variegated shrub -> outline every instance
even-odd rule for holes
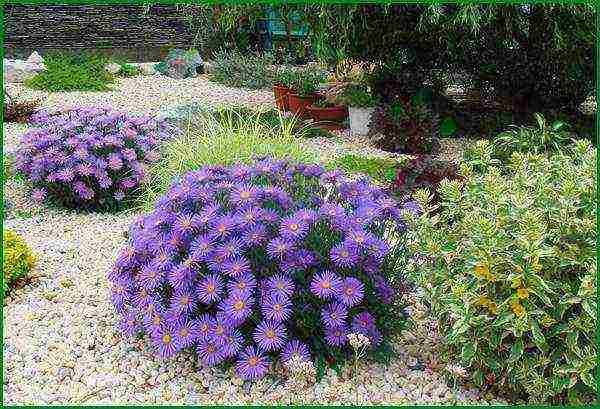
[[[445,181],[440,185],[441,210],[432,216],[432,205],[426,203],[428,194],[421,191],[417,195],[424,209],[423,213],[410,221],[417,230],[410,243],[417,256],[412,271],[413,277],[426,289],[427,297],[447,345],[448,356],[457,357],[480,387],[498,390],[515,399],[526,399],[532,402],[586,402],[595,395],[596,345],[596,149],[586,141],[577,141],[563,153],[551,156],[514,154],[503,168],[491,166],[483,173],[475,173],[470,165],[462,165],[463,180]]]

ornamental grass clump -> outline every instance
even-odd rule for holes
[[[360,333],[368,337],[375,353],[389,351],[388,337],[403,326],[401,295],[404,288],[402,246],[404,231],[402,206],[365,180],[350,181],[338,171],[326,171],[320,166],[273,160],[269,158],[248,165],[206,166],[183,175],[156,204],[155,210],[136,221],[131,228],[129,245],[122,251],[109,275],[113,303],[120,315],[122,332],[132,336],[143,332],[150,337],[160,358],[168,358],[183,350],[195,353],[201,365],[212,366],[230,362],[241,379],[250,380],[264,376],[275,361],[287,362],[292,359],[311,360],[322,372],[327,364],[339,364],[353,356],[347,334]]]
[[[408,231],[416,234],[410,246],[422,262],[415,266],[413,278],[423,287],[453,359],[459,358],[475,384],[506,394],[513,400],[527,399],[531,402],[588,403],[596,398],[597,347],[596,336],[597,287],[596,268],[597,151],[585,140],[564,149],[564,154],[545,155],[514,153],[504,173],[492,165],[479,175],[469,166],[462,166],[462,180],[442,181],[438,189],[442,206],[433,218],[434,208],[420,195],[423,212]]]
[[[141,182],[146,178],[147,167],[160,159],[159,142],[171,138],[174,131],[167,123],[147,117],[134,117],[108,108],[81,107],[56,113],[41,111],[32,118],[37,128],[26,133],[22,138],[16,157],[16,167],[33,186],[32,198],[41,202],[48,198],[61,205],[70,208],[114,210],[121,208],[138,193]]]

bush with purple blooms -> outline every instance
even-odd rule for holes
[[[129,245],[122,251],[109,275],[112,300],[121,317],[121,331],[131,336],[141,333],[149,335],[159,355],[165,359],[182,350],[195,351],[201,365],[211,366],[233,361],[238,375],[247,380],[262,377],[276,359],[283,363],[295,356],[315,362],[318,369],[339,364],[351,356],[348,333],[361,333],[369,337],[374,353],[387,354],[390,335],[402,328],[404,322],[402,294],[406,288],[402,273],[405,262],[403,250],[404,225],[402,219],[403,207],[366,179],[350,180],[336,170],[326,171],[320,166],[262,159],[250,165],[207,166],[183,175],[157,203],[154,210],[134,223],[131,228]]]
[[[148,165],[160,158],[158,143],[173,136],[173,128],[165,122],[145,116],[136,118],[109,108],[81,107],[52,114],[45,110],[34,115],[32,119],[37,128],[26,133],[22,138],[16,157],[16,167],[32,184],[34,188],[32,195],[35,200],[44,201],[47,197],[66,207],[76,208],[115,210],[121,208],[139,189],[141,182],[145,179]]]

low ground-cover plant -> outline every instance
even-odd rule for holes
[[[423,102],[413,98],[412,100],[399,99],[390,104],[384,104],[377,106],[371,117],[369,128],[369,135],[373,138],[376,145],[385,151],[412,154],[434,153],[439,147],[439,123],[437,115]]]
[[[3,110],[3,122],[8,122],[27,123],[35,112],[39,109],[43,99],[24,100],[9,94],[5,88],[4,92],[5,98]]]
[[[113,210],[121,208],[139,192],[141,182],[145,179],[148,166],[160,159],[159,142],[173,137],[173,129],[165,123],[148,117],[132,117],[127,114],[107,108],[81,107],[56,113],[41,111],[34,116],[33,123],[39,127],[23,135],[16,157],[16,167],[33,186],[33,198],[42,202],[47,198],[69,208],[79,208]]]
[[[381,183],[388,184],[394,181],[396,176],[396,171],[400,164],[395,160],[376,157],[370,157],[352,154],[346,154],[334,160],[331,165],[334,168],[338,168],[350,173],[362,173],[367,175]]]
[[[243,54],[236,51],[220,51],[215,56],[210,80],[216,82],[229,86],[253,89],[261,89],[269,87],[274,84],[276,76],[276,69],[273,67],[274,61],[273,57],[269,55]]]
[[[51,53],[44,56],[44,62],[46,70],[25,81],[26,85],[31,88],[53,92],[68,91],[106,91],[110,89],[108,86],[114,82],[114,77],[105,69],[108,59],[102,55],[84,54]]]
[[[157,201],[155,209],[132,225],[130,244],[122,252],[109,276],[113,304],[122,317],[121,330],[132,337],[142,331],[151,337],[159,357],[168,358],[183,350],[194,352],[202,365],[212,366],[234,360],[236,373],[243,379],[261,378],[276,359],[284,363],[295,355],[306,361],[313,359],[318,369],[328,364],[339,364],[351,356],[348,335],[356,332],[368,337],[373,351],[386,351],[390,335],[403,327],[402,298],[404,261],[402,239],[404,235],[402,206],[366,180],[351,181],[338,171],[327,171],[319,165],[306,165],[266,158],[249,165],[205,166],[185,174]]]
[[[173,180],[186,172],[198,169],[205,165],[231,165],[238,162],[249,163],[257,156],[268,156],[291,159],[304,163],[316,163],[319,159],[318,153],[302,144],[301,140],[306,128],[297,126],[293,119],[282,121],[275,128],[264,122],[263,113],[255,112],[237,116],[235,110],[229,111],[225,109],[220,113],[208,112],[195,114],[186,125],[183,135],[171,141],[163,146],[163,154],[161,160],[150,168],[150,177],[146,186],[142,206],[147,209],[152,208],[157,198],[166,193]]]
[[[36,259],[31,250],[20,236],[11,230],[3,229],[3,278],[4,276],[2,291],[4,296],[8,289],[18,280],[26,278],[35,267]]]
[[[464,181],[442,181],[439,191],[443,206],[435,218],[431,217],[432,209],[419,194],[424,212],[415,222],[416,240],[410,246],[422,261],[415,270],[415,278],[427,292],[427,297],[452,357],[467,369],[476,385],[505,393],[514,399],[529,398],[532,402],[581,403],[594,400],[596,390],[595,373],[597,368],[596,325],[596,205],[597,152],[588,141],[580,141],[565,150],[568,154],[555,154],[550,156],[514,153],[504,173],[492,166],[483,173],[475,173],[466,165],[462,170]]]
[[[419,189],[427,188],[433,194],[433,200],[437,201],[438,197],[437,192],[437,188],[440,182],[444,179],[452,180],[457,178],[458,169],[456,165],[450,162],[437,158],[432,155],[419,155],[408,161],[402,166],[396,172],[392,189],[395,195],[402,197],[407,196]]]
[[[520,126],[512,125],[505,131],[501,133],[494,139],[495,151],[495,156],[500,159],[505,160],[511,156],[513,152],[524,152],[539,153],[560,151],[566,145],[571,142],[571,134],[568,130],[568,125],[562,121],[555,121],[550,125],[540,113],[534,114],[536,126]]]
[[[116,75],[120,77],[127,77],[125,78],[138,76],[142,74],[142,71],[140,67],[130,64],[122,62],[120,64],[119,62],[120,68]]]

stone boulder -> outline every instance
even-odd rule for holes
[[[36,51],[34,51],[29,57],[26,61],[30,63],[37,64],[42,64],[44,61],[42,56]]]
[[[121,67],[119,64],[112,62],[114,63],[110,63],[105,66],[106,71],[107,71],[112,74],[116,74],[120,71]]]
[[[35,76],[46,69],[43,63],[35,63],[22,60],[16,60],[4,59],[3,64],[3,77],[5,83],[20,83]]]
[[[193,50],[172,49],[168,54],[166,60],[156,65],[156,69],[163,74],[173,78],[179,79],[195,77],[204,72],[204,65],[201,57],[197,50]]]

